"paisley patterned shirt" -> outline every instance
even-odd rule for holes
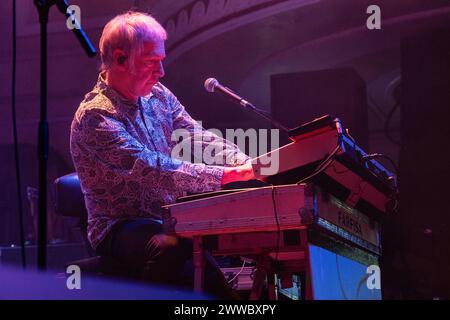
[[[204,129],[187,113],[182,105],[172,93],[160,83],[156,84],[148,96],[139,98],[134,104],[126,100],[105,83],[104,76],[102,72],[93,90],[86,95],[75,114],[71,127],[70,147],[73,161],[79,177],[88,213],[88,238],[95,249],[118,221],[129,218],[149,218],[161,221],[161,205],[173,203],[178,197],[191,193],[214,191],[220,189],[224,166],[232,166],[245,163],[250,159],[233,144]],[[192,150],[201,152],[212,145],[216,151],[214,159],[222,157],[222,164],[205,165],[196,161],[198,154],[194,155],[194,162],[180,160],[170,156],[178,141],[172,141],[172,132],[177,129],[183,129],[191,135]],[[204,137],[195,139],[198,134]]]

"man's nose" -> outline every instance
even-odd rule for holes
[[[159,64],[155,72],[158,77],[160,78],[164,77],[165,73],[164,69],[163,64],[162,62],[159,62]]]

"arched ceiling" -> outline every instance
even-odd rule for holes
[[[354,67],[367,83],[370,107],[375,118],[382,118],[393,103],[387,86],[399,77],[400,65],[400,39],[450,25],[450,3],[439,1],[376,1],[381,8],[382,30],[368,30],[366,26],[367,8],[373,2],[367,1],[277,1],[277,7],[271,15],[267,7],[258,10],[265,10],[264,14],[257,15],[253,10],[248,13],[251,17],[245,22],[245,15],[239,15],[205,29],[184,33],[184,38],[173,35],[177,41],[168,44],[167,75],[165,81],[170,86],[198,117],[215,124],[219,121],[225,123],[236,123],[238,114],[242,122],[253,121],[253,118],[247,119],[238,108],[221,99],[207,94],[204,90],[202,84],[207,77],[213,76],[260,106],[270,108],[270,87],[269,78],[271,74],[340,67]],[[280,4],[290,2],[291,9],[281,10]]]
[[[204,79],[212,76],[236,90],[253,102],[263,107],[270,108],[270,93],[269,78],[271,74],[340,67],[353,67],[366,80],[372,119],[381,121],[392,103],[391,90],[387,90],[389,85],[400,76],[400,42],[402,38],[450,25],[450,2],[439,0],[377,0],[381,10],[382,30],[370,30],[366,29],[367,7],[373,2],[366,0],[180,0],[175,1],[157,0],[125,0],[103,1],[71,0],[70,4],[78,4],[82,9],[82,23],[92,42],[97,45],[102,27],[111,17],[132,7],[150,12],[162,22],[169,32],[168,55],[166,63],[167,75],[163,81],[176,93],[194,115],[212,125],[254,125],[255,118],[244,114],[241,110],[228,102],[205,92],[203,88]],[[39,57],[38,42],[39,28],[36,10],[32,2],[22,2],[18,7],[18,58],[20,63],[27,61],[37,62]],[[84,54],[78,43],[66,29],[63,16],[52,7],[49,26],[49,58],[85,59],[80,58]],[[0,48],[2,64],[9,64],[9,46]],[[0,33],[9,44],[8,22],[0,22],[3,27]],[[95,67],[98,62],[89,61],[92,74],[85,86],[95,77]],[[22,86],[27,94],[37,90],[31,85]],[[65,87],[70,93],[70,87],[80,86],[70,80]],[[11,6],[1,2],[0,9],[8,12]],[[79,79],[88,79],[87,72],[79,75]],[[8,97],[6,86],[1,92],[1,96]]]

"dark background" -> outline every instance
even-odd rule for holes
[[[327,112],[339,117],[365,151],[383,153],[391,157],[400,169],[401,209],[397,216],[387,217],[384,232],[383,283],[384,297],[393,299],[416,298],[423,299],[450,298],[449,201],[448,127],[450,96],[450,2],[437,0],[321,1],[256,0],[250,1],[201,0],[153,1],[74,1],[81,9],[81,23],[96,48],[104,24],[115,15],[133,7],[152,13],[167,29],[170,38],[167,43],[166,76],[162,82],[172,90],[195,118],[202,121],[206,128],[270,128],[269,124],[226,100],[204,92],[203,81],[213,76],[289,126],[295,126]],[[65,25],[65,18],[52,7],[49,25],[49,80],[48,101],[51,151],[49,162],[49,240],[52,244],[76,241],[71,225],[54,215],[52,182],[57,177],[74,171],[69,152],[69,130],[72,117],[79,103],[96,81],[100,58],[89,59]],[[32,1],[17,0],[17,115],[21,162],[23,204],[28,242],[34,243],[31,204],[26,195],[28,187],[37,188],[37,127],[39,115],[39,33],[38,16]],[[0,246],[18,245],[19,240],[11,113],[12,1],[0,1],[0,82]],[[367,30],[367,6],[377,4],[381,9],[381,30]],[[388,169],[393,169],[389,162],[383,163]]]

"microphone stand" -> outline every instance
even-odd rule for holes
[[[221,86],[223,88],[229,92],[225,92],[221,90],[218,92],[224,93],[233,101],[239,103],[242,107],[250,109],[252,111],[270,122],[272,125],[288,134],[289,134],[290,129],[285,126],[274,119],[273,119],[271,115],[268,114],[260,108],[257,107],[248,101],[244,99],[235,93],[234,91],[227,87]],[[218,80],[213,79],[216,81]]]
[[[40,66],[41,70],[40,77],[40,119],[38,133],[39,180],[38,215],[38,242],[37,259],[38,269],[42,271],[46,269],[47,254],[46,250],[47,240],[47,165],[49,146],[49,131],[47,117],[47,34],[48,16],[49,10],[52,5],[56,4],[59,10],[63,12],[67,17],[73,19],[75,26],[73,30],[90,58],[96,55],[96,51],[79,25],[79,24],[68,8],[68,3],[64,0],[34,0],[34,3],[37,8],[39,14],[40,28]]]
[[[250,109],[251,110],[255,113],[269,121],[272,125],[288,134],[289,134],[290,129],[285,126],[274,119],[264,111],[261,109],[255,106],[249,102],[245,100],[242,100],[241,105]]]

